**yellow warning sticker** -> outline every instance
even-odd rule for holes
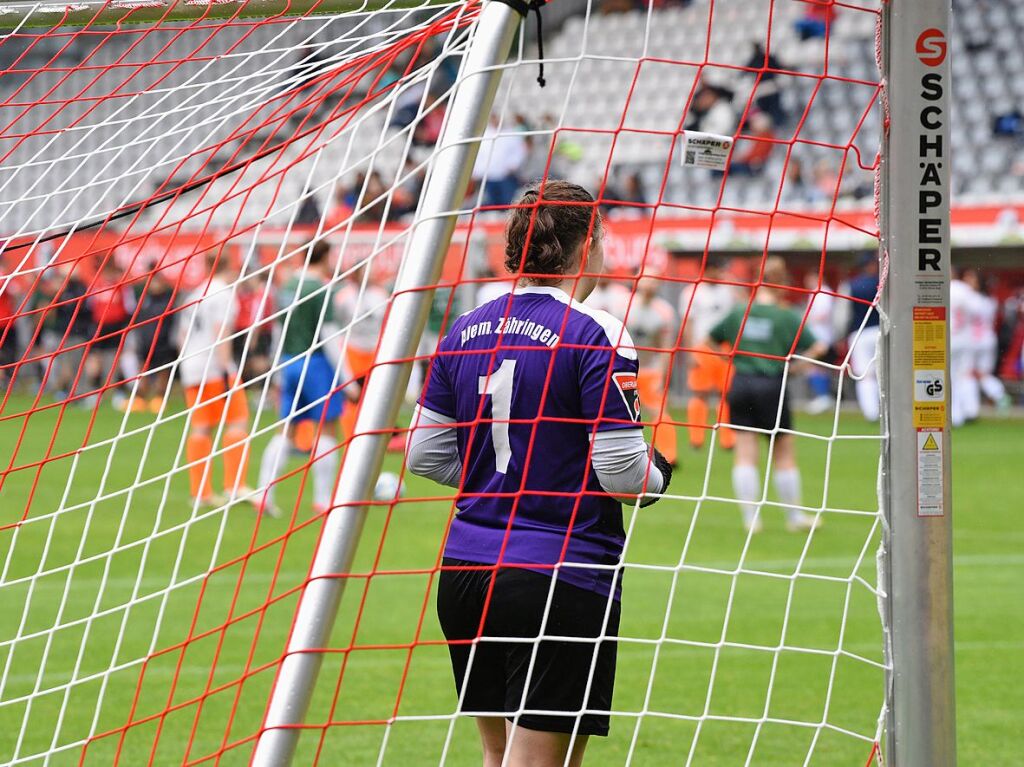
[[[944,428],[946,421],[946,386],[945,371],[947,366],[946,337],[947,330],[946,311],[945,307],[924,307],[918,306],[913,308],[914,417],[914,428]]]
[[[913,360],[915,368],[932,369],[944,369],[946,365],[946,311],[944,307],[913,307]]]
[[[944,487],[943,434],[942,430],[921,429],[917,431],[917,460],[918,516],[942,516],[944,512]]]

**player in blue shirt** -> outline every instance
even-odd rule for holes
[[[510,765],[581,764],[588,735],[607,735],[614,674],[619,608],[624,531],[619,497],[646,506],[666,491],[672,472],[668,462],[644,442],[637,385],[637,353],[622,323],[606,313],[583,305],[603,267],[602,228],[593,197],[581,187],[561,180],[528,190],[510,213],[506,231],[506,269],[519,278],[515,290],[457,318],[440,344],[415,416],[409,442],[408,469],[458,489],[457,513],[448,532],[438,590],[438,615],[449,646],[462,711],[477,715],[486,767],[500,765],[508,748]],[[592,641],[558,641],[549,637],[584,637]]]

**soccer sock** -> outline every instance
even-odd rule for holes
[[[755,518],[761,489],[758,469],[752,465],[734,465],[732,472],[732,479],[735,497],[739,500],[744,522],[748,525],[752,524]]]
[[[775,470],[774,475],[774,485],[780,501],[787,507],[786,511],[787,515],[791,520],[802,516],[802,511],[798,507],[801,503],[801,479],[799,469],[793,468],[784,470]]]
[[[332,505],[334,488],[338,465],[337,442],[332,436],[322,435],[318,439],[312,464],[313,484],[313,504],[321,509],[327,509]]]
[[[967,420],[974,420],[979,416],[981,402],[979,381],[971,372],[963,378],[964,394],[964,414]]]
[[[665,420],[654,427],[653,440],[655,446],[671,464],[676,464],[677,460],[677,439],[676,430],[674,424],[670,422],[671,415],[666,407],[663,416]]]
[[[991,374],[987,374],[980,379],[980,385],[986,397],[993,402],[998,404],[1006,395],[1006,391],[1005,387],[999,378]]]
[[[858,403],[863,414],[866,419],[873,422],[878,421],[880,408],[879,387],[876,377],[870,373],[863,378],[856,381],[855,387]]]
[[[689,440],[691,446],[698,447],[702,447],[704,443],[705,435],[706,430],[704,426],[707,422],[708,414],[708,407],[706,402],[698,397],[691,397],[687,406],[687,420],[690,425],[688,428]]]
[[[262,498],[263,502],[266,506],[273,507],[274,494],[276,486],[273,482],[279,475],[290,453],[290,442],[284,434],[277,434],[269,442],[263,452],[260,464],[259,477],[259,489],[265,493]]]
[[[224,436],[225,451],[223,455],[224,467],[224,482],[225,492],[229,495],[233,494],[238,488],[247,486],[248,456],[247,433],[239,427],[229,427]]]
[[[189,466],[190,491],[193,498],[203,499],[212,495],[212,486],[208,458],[212,450],[213,444],[210,435],[193,433],[188,436],[186,447],[186,456]]]

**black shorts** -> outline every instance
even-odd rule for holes
[[[778,377],[736,374],[733,378],[727,397],[730,410],[730,422],[735,425],[769,431],[775,431],[778,417],[778,428],[788,430],[792,428],[792,417],[787,397],[782,387],[783,377]],[[782,399],[781,415],[779,411],[779,400]]]
[[[460,712],[502,715],[527,729],[601,736],[608,735],[609,714],[611,706],[615,671],[617,641],[596,637],[618,635],[620,603],[612,599],[610,611],[608,597],[560,582],[556,583],[543,635],[594,638],[589,641],[480,641],[475,645],[467,640],[477,639],[485,606],[484,637],[536,639],[540,635],[551,584],[550,576],[519,568],[499,568],[496,575],[493,567],[444,558],[443,567],[474,567],[483,569],[441,570],[436,607],[442,629],[448,641],[456,687],[463,696]],[[550,714],[533,712],[578,712],[586,708],[586,714]],[[492,578],[496,580],[488,602]],[[591,687],[584,706],[588,682]],[[529,683],[525,701],[522,694]],[[531,712],[517,715],[520,710]]]
[[[90,350],[105,351],[116,351],[122,343],[126,336],[126,330],[130,323],[130,318],[115,322],[105,323],[99,330],[98,337],[91,341]]]
[[[255,357],[271,357],[271,343],[272,337],[269,332],[254,332],[248,331],[235,336],[232,341],[232,349],[235,361],[240,361],[245,352],[247,364]],[[248,342],[248,349],[245,348]]]
[[[139,335],[137,354],[139,358],[140,364],[144,364],[146,370],[154,370],[160,368],[168,368],[179,358],[179,352],[171,340],[169,331],[164,329],[159,333],[143,333]],[[146,362],[148,356],[148,365]]]

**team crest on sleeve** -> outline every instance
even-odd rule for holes
[[[641,405],[638,385],[637,374],[632,372],[616,372],[611,375],[618,391],[623,400],[630,415],[635,422],[641,421]]]

